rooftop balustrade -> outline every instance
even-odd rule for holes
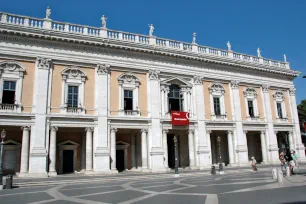
[[[228,50],[213,48],[205,46],[201,46],[195,43],[188,43],[160,38],[153,36],[149,36],[137,34],[118,31],[111,30],[106,28],[105,26],[100,28],[80,25],[55,21],[48,19],[42,19],[0,12],[0,20],[1,24],[7,24],[19,26],[28,27],[39,29],[45,29],[63,33],[70,33],[78,35],[85,35],[111,39],[113,40],[124,41],[135,43],[148,45],[175,50],[180,50],[184,52],[187,52],[204,56],[210,56],[217,57],[221,59],[230,59],[237,62],[245,62],[266,65],[264,66],[277,67],[286,69],[290,69],[288,61],[283,62],[267,59],[260,56],[258,57],[239,53]],[[194,40],[195,42],[195,35]]]

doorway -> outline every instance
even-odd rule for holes
[[[73,164],[74,166],[74,160],[73,162],[74,156],[74,151],[72,150],[64,150],[63,153],[63,171],[64,175],[66,173],[73,173],[74,169]]]
[[[279,151],[279,153],[283,152],[287,155],[290,155],[290,151],[289,136],[287,132],[280,132],[278,133],[277,134],[277,139]]]
[[[168,153],[168,164],[169,168],[174,169],[175,167],[175,156],[174,139],[173,141],[174,135],[169,134],[171,135],[167,135],[167,139]],[[179,136],[177,136],[178,153],[178,157],[179,159],[180,157],[180,140]],[[181,163],[180,158],[179,161],[179,167],[181,167]]]
[[[125,166],[124,155],[124,150],[116,150],[116,165],[118,172],[121,172],[125,170]]]

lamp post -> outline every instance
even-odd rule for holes
[[[3,181],[2,183],[3,177],[3,154],[4,144],[4,140],[6,136],[6,131],[3,129],[1,132],[1,140],[2,138],[1,145],[0,160],[0,186],[3,186]]]
[[[221,162],[221,157],[222,159],[221,154],[221,137],[219,136],[217,136],[218,149],[219,153],[219,172],[222,172],[223,170],[223,166]]]
[[[177,138],[175,135],[173,139],[174,143],[175,157],[175,177],[178,177],[179,176],[178,163],[179,165],[178,161],[179,163],[178,158],[178,147],[177,142],[178,144]]]

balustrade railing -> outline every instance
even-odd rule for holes
[[[67,113],[74,114],[78,114],[82,113],[83,109],[84,108],[76,107],[67,107]]]
[[[13,112],[17,110],[18,105],[14,104],[0,104],[0,111],[3,112]]]
[[[124,114],[128,116],[132,116],[139,115],[140,112],[137,110],[124,110]]]
[[[217,56],[223,58],[232,58],[238,60],[260,64],[267,66],[285,68],[289,69],[289,63],[266,59],[264,58],[242,54],[226,50],[202,46],[195,44],[184,43],[177,41],[172,40],[168,40],[161,38],[157,38],[153,36],[149,36],[141,35],[110,30],[105,29],[72,24],[54,21],[52,20],[40,19],[29,17],[11,14],[0,12],[0,20],[1,24],[11,24],[21,26],[30,27],[53,30],[60,32],[66,32],[81,35],[87,35],[113,39],[126,41],[130,41],[136,43],[146,44],[154,46],[154,45],[165,48],[171,48],[179,50],[183,50],[193,52],[197,52],[201,54]]]

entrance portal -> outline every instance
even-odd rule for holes
[[[74,166],[73,168],[74,162],[74,151],[72,150],[64,150],[63,153],[63,173],[72,173],[74,170]]]
[[[261,163],[263,159],[262,158],[262,152],[261,143],[260,132],[253,132],[251,131],[247,133],[247,137],[248,155],[248,159],[251,160],[251,157],[255,157],[256,161],[259,163]]]
[[[212,160],[212,164],[225,163],[225,165],[228,165],[229,163],[229,159],[228,144],[227,135],[225,131],[212,131],[210,138],[211,138],[211,144]],[[219,140],[218,142],[218,138],[219,136]]]
[[[277,133],[277,139],[279,151],[279,153],[282,152],[287,153],[285,154],[290,155],[290,147],[288,133],[286,132],[279,132],[281,133]]]
[[[118,172],[123,172],[121,171],[125,170],[124,155],[124,150],[116,150],[116,165]]]
[[[168,154],[168,164],[169,168],[174,169],[175,167],[175,156],[174,139],[173,141],[174,135],[167,135]],[[180,157],[180,138],[181,137],[177,136],[177,141],[178,141],[177,143],[179,152],[178,150],[178,157],[179,159]],[[179,167],[181,167],[181,163],[180,158],[179,161]]]

